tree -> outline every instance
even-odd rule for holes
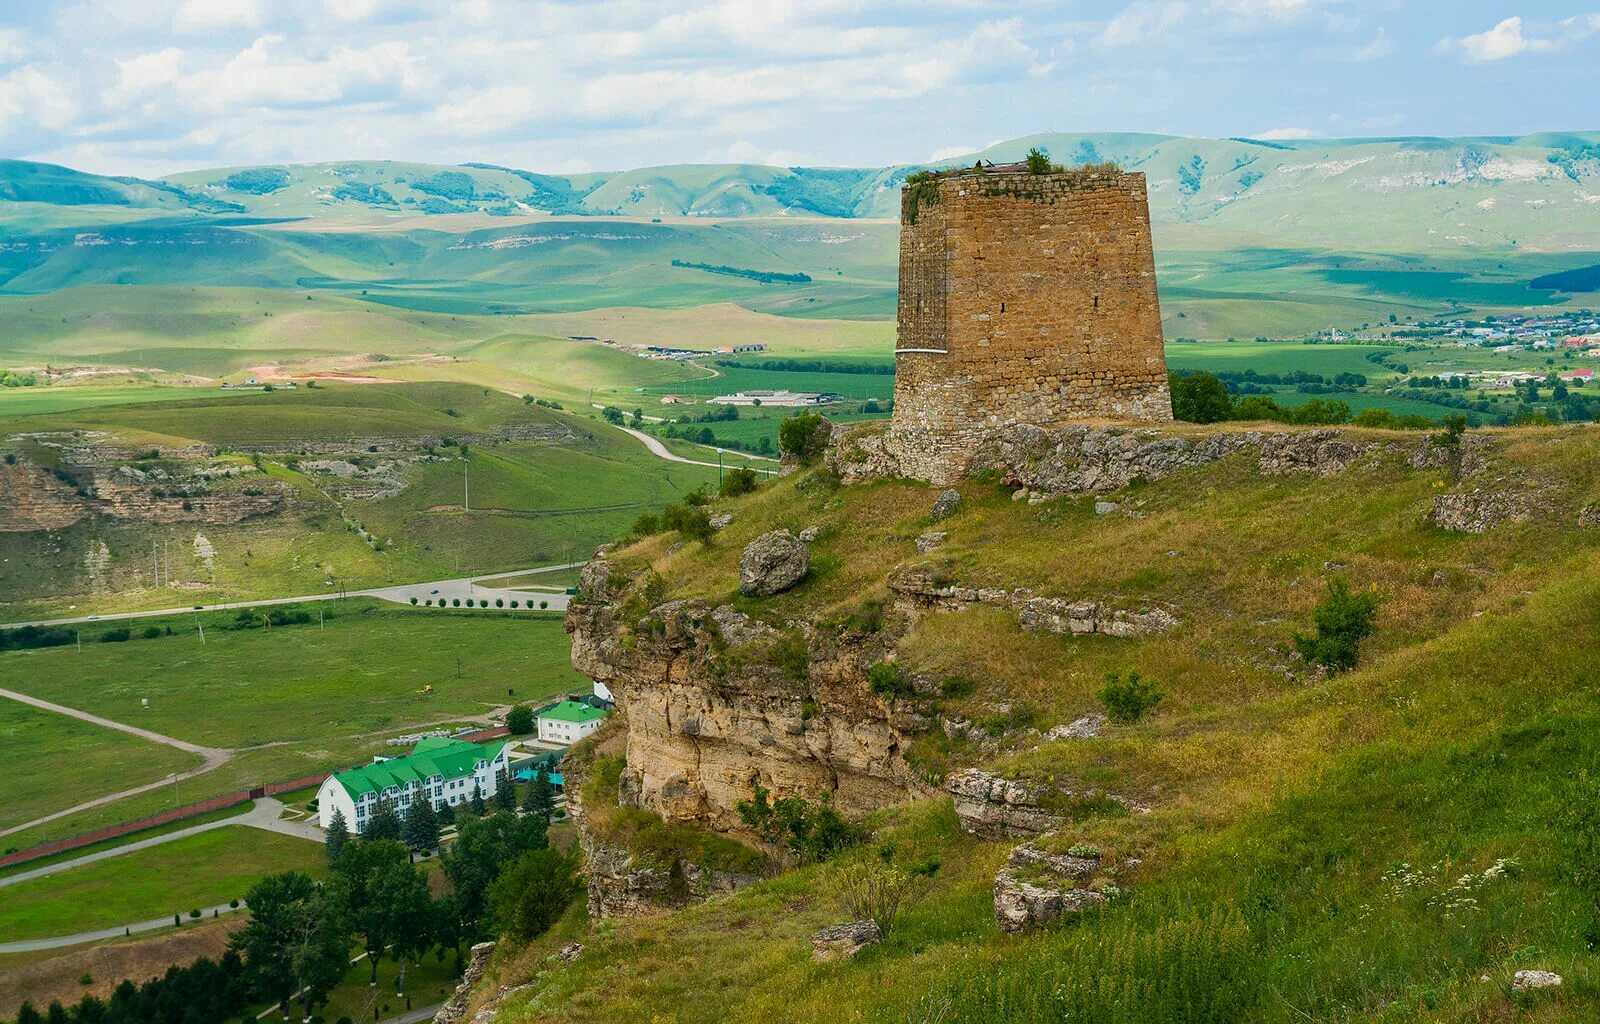
[[[725,474],[719,490],[722,497],[735,497],[755,491],[757,486],[757,475],[754,469],[746,467],[737,467],[728,470]]]
[[[400,818],[392,802],[386,798],[380,798],[366,829],[361,833],[365,840],[401,840],[403,830]]]
[[[516,811],[515,785],[507,764],[501,771],[494,796],[494,805],[498,811]]]
[[[481,783],[475,780],[471,800],[471,810],[474,815],[481,818],[486,812],[486,806],[483,798]]]
[[[547,822],[555,807],[555,794],[554,787],[543,764],[537,768],[523,804],[523,810],[531,816]]]
[[[781,453],[804,463],[812,462],[821,454],[829,437],[830,429],[826,420],[818,413],[804,412],[783,420],[779,428],[779,448]]]
[[[503,867],[524,853],[548,846],[547,822],[532,816],[524,817],[502,812],[486,818],[468,819],[462,823],[456,840],[442,856],[443,868],[454,889],[455,909],[463,939],[480,934],[485,912],[487,890]]]
[[[246,899],[251,911],[249,922],[230,939],[229,948],[243,956],[246,979],[256,993],[277,1003],[287,1017],[289,1000],[303,987],[302,1004],[308,1018],[312,1004],[320,1001],[345,972],[349,936],[336,907],[322,887],[301,871],[266,876],[249,890]]]
[[[351,837],[342,810],[336,808],[332,817],[326,833],[325,842],[327,856],[330,863],[336,862],[341,852],[349,842]]]
[[[542,935],[561,915],[580,889],[572,858],[547,848],[526,852],[502,871],[488,889],[487,902],[494,932],[524,941]]]
[[[520,704],[510,709],[506,717],[506,726],[513,735],[525,735],[534,732],[535,719],[532,709],[524,704]],[[655,532],[654,529],[646,532]]]
[[[1308,661],[1323,665],[1332,672],[1346,671],[1354,667],[1358,657],[1360,643],[1373,632],[1380,597],[1374,590],[1353,595],[1343,578],[1329,581],[1327,598],[1312,612],[1317,633],[1308,636],[1295,631],[1293,638],[1297,650]]]
[[[1030,174],[1040,175],[1060,172],[1064,169],[1050,160],[1048,150],[1041,147],[1032,147],[1026,155],[1025,160],[1027,169]]]
[[[408,809],[403,822],[403,840],[407,847],[414,851],[422,852],[434,849],[438,846],[440,834],[439,820],[429,799],[425,797],[416,798]]]
[[[409,851],[402,843],[386,840],[367,840],[349,847],[334,866],[333,892],[350,928],[361,937],[371,964],[371,982],[376,983],[378,961],[389,944],[406,941],[405,931],[424,927],[430,897],[425,880],[410,860]]]
[[[44,1024],[44,1017],[35,1009],[31,1003],[24,1001],[19,1008],[15,1024]]]
[[[1224,383],[1213,374],[1201,372],[1183,375],[1169,373],[1169,382],[1174,418],[1182,421],[1198,423],[1212,423],[1229,419],[1233,412],[1233,401]]]

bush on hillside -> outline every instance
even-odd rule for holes
[[[535,721],[532,709],[522,703],[509,710],[506,719],[506,723],[510,732],[515,735],[524,735],[532,733],[535,725]]]
[[[826,422],[820,414],[808,412],[786,418],[779,426],[779,451],[803,463],[814,461],[821,453],[828,439],[828,430]]]
[[[1380,597],[1375,590],[1354,594],[1343,579],[1334,579],[1328,583],[1328,595],[1312,614],[1316,632],[1312,636],[1294,632],[1293,640],[1297,650],[1307,661],[1322,665],[1332,672],[1348,671],[1357,663],[1360,643],[1373,632]]]
[[[726,471],[719,492],[722,497],[734,497],[750,493],[756,490],[758,480],[756,472],[752,468],[740,467]]]
[[[1233,417],[1233,401],[1224,382],[1211,373],[1196,373],[1185,375],[1169,374],[1169,382],[1174,418],[1185,422],[1204,423],[1219,422]]]
[[[1137,722],[1156,707],[1165,697],[1165,691],[1154,681],[1143,678],[1138,671],[1130,671],[1125,681],[1118,672],[1107,673],[1106,684],[1098,695],[1110,719],[1122,723]]]
[[[904,872],[878,858],[867,858],[842,868],[836,883],[846,910],[852,920],[872,920],[884,938],[888,937],[904,905],[912,895],[912,878]]]
[[[663,523],[667,529],[676,530],[688,540],[709,541],[715,532],[710,523],[709,516],[703,508],[690,505],[675,505],[668,505],[663,514]]]
[[[742,821],[754,830],[763,841],[786,848],[803,862],[822,861],[859,842],[865,834],[826,804],[814,805],[802,797],[794,796],[772,801],[769,790],[757,783],[752,799],[736,803],[736,809]]]

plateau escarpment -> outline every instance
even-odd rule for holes
[[[572,637],[574,667],[609,687],[627,724],[627,762],[619,788],[622,802],[653,811],[669,821],[698,821],[724,830],[739,826],[736,806],[760,785],[776,793],[829,799],[843,812],[858,814],[928,791],[902,757],[911,724],[895,716],[893,703],[872,692],[867,672],[890,653],[895,634],[847,628],[823,629],[807,621],[767,623],[728,605],[686,600],[652,601],[661,594],[661,579],[648,570],[630,577],[602,556],[585,568],[579,599],[568,609],[567,628]]]

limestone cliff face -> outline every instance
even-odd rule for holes
[[[156,478],[136,470],[91,468],[75,471],[71,484],[21,459],[0,468],[0,533],[61,529],[93,516],[161,524],[185,522],[216,525],[235,523],[251,517],[279,513],[288,507],[290,494],[280,484],[263,482],[251,494],[240,490],[212,491],[210,479],[199,474],[180,479]]]
[[[739,826],[735,804],[749,798],[758,783],[780,796],[799,794],[811,799],[829,798],[843,813],[856,814],[928,792],[901,755],[907,738],[889,705],[870,691],[866,671],[893,646],[886,633],[824,632],[805,624],[769,625],[726,607],[674,601],[654,606],[632,622],[624,609],[640,607],[638,581],[617,579],[603,557],[584,570],[583,601],[572,604],[567,616],[574,667],[609,687],[627,724],[626,768],[620,782],[621,802],[656,812],[669,821],[694,821],[724,830]]]

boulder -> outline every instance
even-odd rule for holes
[[[777,530],[761,535],[745,547],[740,560],[740,588],[743,595],[755,597],[775,595],[793,587],[805,576],[809,566],[809,554],[805,544],[786,530]]]
[[[579,958],[582,954],[585,947],[581,942],[572,942],[563,947],[560,951],[553,955],[553,958],[561,962],[572,962]]]
[[[1047,731],[1043,737],[1046,742],[1071,739],[1087,739],[1099,737],[1107,724],[1107,716],[1097,711],[1080,717],[1069,723],[1058,725]]]
[[[1103,892],[1081,886],[1099,871],[1099,855],[1053,854],[1025,845],[1013,850],[1006,866],[997,873],[993,888],[993,905],[997,923],[1003,931],[1013,933],[1103,904],[1108,900]]]
[[[719,531],[724,529],[732,523],[734,516],[731,512],[712,514],[708,519],[709,525],[714,529]]]
[[[827,927],[812,935],[813,959],[818,962],[833,962],[851,959],[865,947],[881,943],[883,936],[877,924],[869,920],[863,920]]]
[[[1098,500],[1094,503],[1094,511],[1097,516],[1109,515],[1117,511],[1121,507],[1118,503],[1110,501]]]
[[[932,507],[931,514],[932,521],[937,522],[947,518],[955,512],[961,503],[962,497],[959,491],[952,489],[946,489],[939,494]]]
[[[821,531],[821,527],[817,525],[812,525],[802,529],[798,536],[800,540],[804,542],[809,543],[816,541],[820,535]]]
[[[1528,496],[1516,493],[1476,490],[1469,492],[1439,495],[1433,501],[1429,517],[1434,524],[1448,531],[1482,534],[1506,522],[1524,522],[1533,515],[1532,501]]]
[[[916,548],[919,554],[926,554],[943,545],[948,537],[948,533],[941,531],[930,531],[919,536],[916,541]]]
[[[1564,981],[1559,974],[1542,970],[1519,970],[1514,975],[1512,987],[1513,992],[1525,992],[1540,989],[1559,987]]]
[[[1044,784],[1010,780],[974,768],[955,773],[946,780],[946,788],[951,794],[959,821],[967,832],[988,839],[1014,838],[1040,835],[1059,827],[1064,819],[1043,805],[1050,790]]]

